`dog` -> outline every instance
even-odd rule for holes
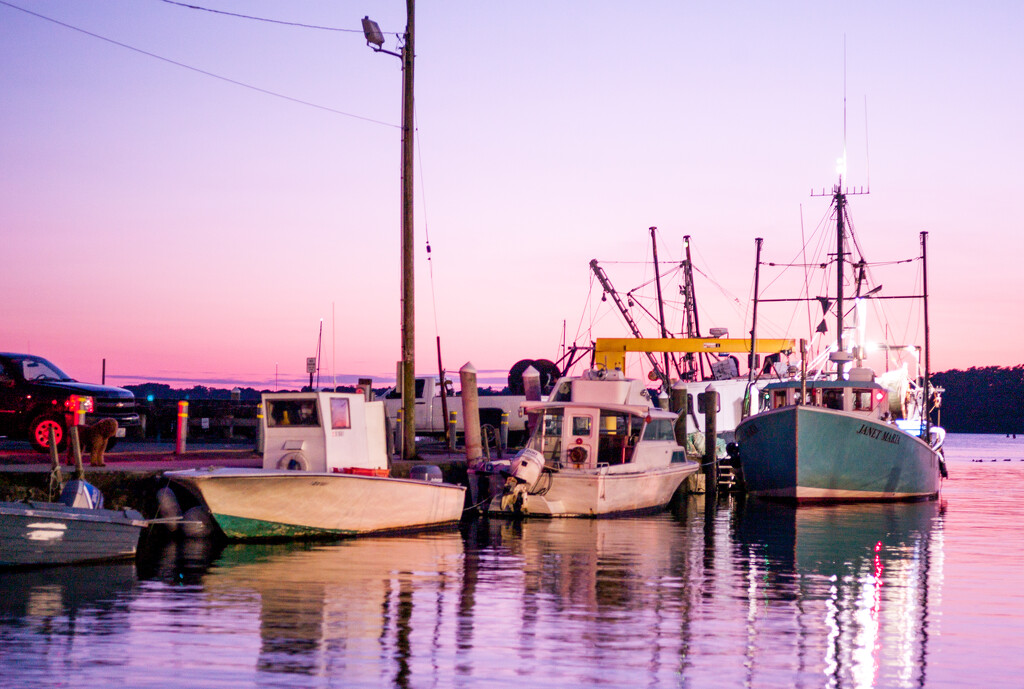
[[[80,447],[83,452],[87,450],[90,452],[90,465],[95,466],[105,466],[104,455],[109,439],[116,436],[118,429],[118,424],[115,418],[104,418],[91,425],[77,425]],[[69,464],[73,464],[73,448],[69,447],[68,456]]]

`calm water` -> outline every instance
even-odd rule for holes
[[[914,504],[792,508],[731,499],[712,508],[693,498],[674,513],[639,520],[482,522],[454,532],[325,544],[233,545],[212,553],[203,543],[172,544],[148,554],[136,565],[67,568],[0,575],[0,687],[383,687],[895,687],[1024,686],[1024,439],[959,434],[946,442],[950,475],[939,501]]]

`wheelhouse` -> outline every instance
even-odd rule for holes
[[[673,415],[630,405],[592,407],[584,405],[555,403],[535,407],[529,411],[535,418],[535,429],[526,447],[535,450],[543,455],[546,465],[556,469],[594,469],[604,466],[631,464],[636,460],[636,450],[641,441],[646,445],[653,441],[664,441],[675,444]]]
[[[831,380],[833,381],[789,381],[781,383],[773,383],[765,386],[761,394],[760,407],[762,411],[797,405],[812,406],[870,415],[877,418],[887,418],[889,414],[889,391],[884,387],[872,381]]]

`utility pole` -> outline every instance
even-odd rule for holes
[[[415,313],[413,224],[414,172],[413,158],[414,116],[414,38],[415,0],[406,0],[407,10],[407,24],[404,45],[401,52],[403,67],[402,148],[402,221],[401,225],[402,251],[402,345],[403,379],[402,394],[405,423],[403,449],[403,459],[411,459],[416,456],[415,437]]]
[[[402,452],[403,459],[411,459],[416,456],[415,439],[415,342],[414,222],[414,141],[414,54],[415,0],[406,0],[407,10],[407,24],[403,44],[398,53],[382,49],[383,37],[378,25],[367,17],[362,20],[364,35],[368,44],[377,52],[382,52],[399,57],[402,61],[403,79],[401,167],[401,351],[401,389],[404,417]]]

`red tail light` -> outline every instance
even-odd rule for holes
[[[75,395],[71,395],[64,404],[69,412],[79,412],[92,413],[95,408],[94,398],[90,396]]]

